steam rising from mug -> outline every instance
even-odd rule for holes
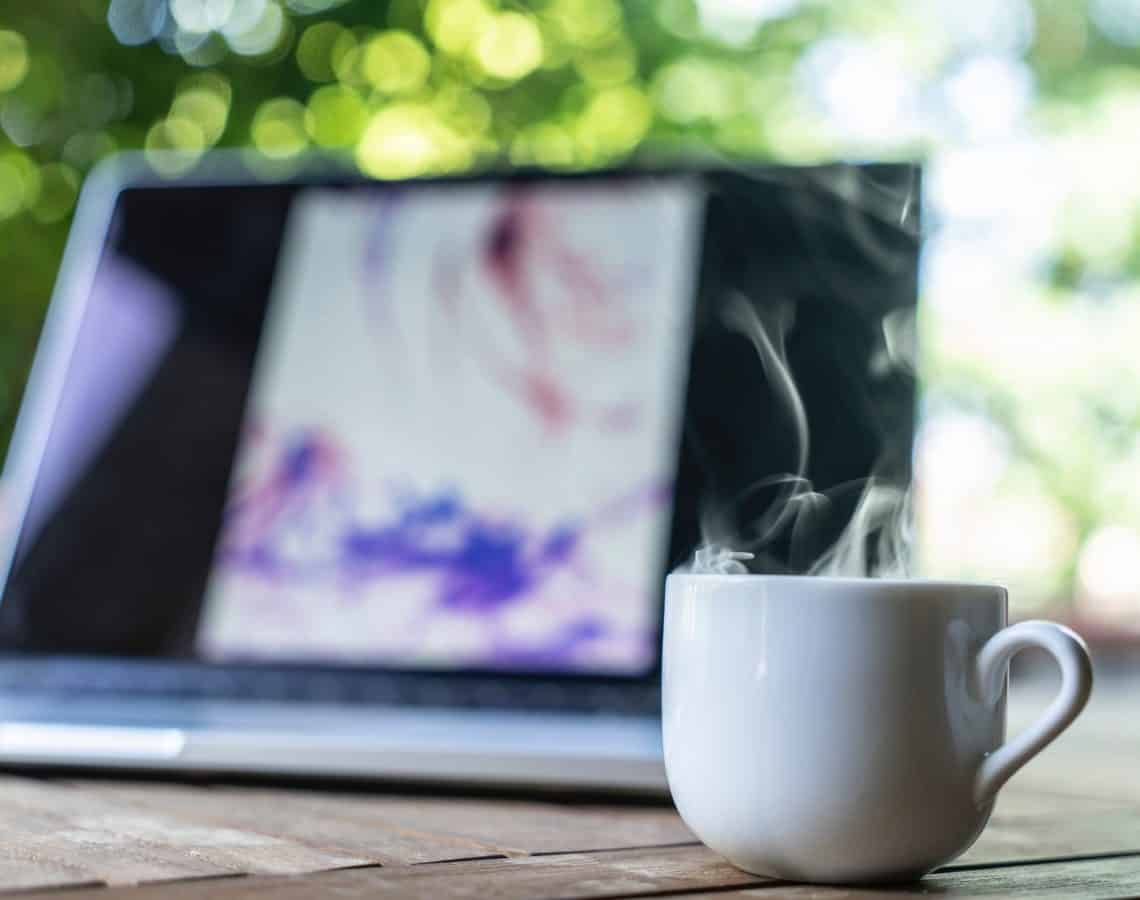
[[[763,304],[737,291],[725,299],[722,323],[749,340],[757,352],[771,392],[784,421],[773,427],[786,427],[794,438],[794,471],[759,479],[729,502],[706,502],[701,518],[701,543],[686,570],[696,573],[736,574],[784,571],[815,575],[862,577],[902,577],[909,574],[913,533],[911,483],[873,472],[871,476],[817,492],[807,476],[810,442],[807,412],[787,358],[786,341],[795,324],[795,303],[766,297]],[[915,343],[914,314],[910,309],[889,311],[880,321],[881,345],[870,361],[870,377],[882,377],[893,371],[915,374]],[[859,212],[858,206],[880,218],[894,211],[899,227],[906,227],[913,199],[860,194],[853,170],[828,181],[827,189],[844,200],[846,211]],[[845,224],[852,242],[878,265],[888,269],[895,263],[890,249],[881,245],[859,215],[851,215]],[[740,512],[773,491],[774,498],[742,528]],[[828,528],[849,508],[855,495],[854,508],[837,539],[827,543]],[[781,562],[768,550],[777,546],[785,548]]]

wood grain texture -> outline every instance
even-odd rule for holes
[[[1140,895],[1140,856],[1119,858],[1049,863],[1035,865],[992,867],[931,875],[914,884],[877,887],[833,887],[776,883],[739,890],[679,894],[673,900],[904,900],[909,897],[984,898],[1010,898],[1014,900],[1074,900],[1132,900]]]
[[[549,900],[556,898],[578,898],[582,900],[661,894],[763,884],[763,880],[736,870],[701,845],[639,850],[535,856],[416,866],[353,869],[288,878],[238,878],[76,892],[71,896],[85,900],[187,900],[206,896],[218,900],[297,900],[314,897],[360,898],[369,897],[424,898],[439,900]]]
[[[519,801],[419,797],[253,788],[200,787],[99,781],[76,785],[80,791],[112,800],[118,807],[178,816],[186,820],[270,836],[339,857],[389,865],[559,852],[563,853],[691,843],[695,840],[672,809],[648,807],[591,807]],[[970,864],[1063,858],[1092,853],[1140,851],[1140,811],[1130,805],[1097,798],[1089,799],[1012,787],[1002,794],[990,823],[976,845],[959,862]]]
[[[955,862],[960,865],[1026,862],[1112,853],[1140,852],[1140,808],[1095,798],[1089,799],[1035,792],[1011,787],[1001,795],[990,821],[977,843]]]
[[[76,785],[79,789],[137,809],[169,812],[280,837],[327,852],[351,855],[384,865],[421,863],[483,857],[671,845],[696,842],[673,809],[662,806],[618,806],[606,807],[510,800],[428,797],[235,787],[202,788],[171,785],[87,782]]]
[[[498,891],[499,881],[534,876],[542,887],[548,877],[562,890],[561,873],[589,881],[605,896],[669,863],[675,876],[707,887],[709,852],[697,847],[675,813],[665,808],[580,806],[522,801],[339,793],[316,791],[97,781],[67,784],[8,778],[0,783],[4,814],[0,822],[0,889],[14,889],[103,883],[121,885],[226,875],[307,874],[345,867],[383,864],[388,870],[358,875],[377,890],[402,877],[391,867],[485,857],[497,867],[470,870],[478,882],[489,871]],[[1140,810],[1104,799],[1083,799],[1016,788],[1005,792],[986,833],[954,867],[1075,857],[1140,850]],[[550,854],[535,869],[500,868],[504,857],[534,865],[531,854]],[[725,885],[749,878],[719,863]],[[237,890],[228,883],[209,881],[208,892]],[[247,879],[239,890],[260,891],[261,879]],[[208,889],[205,881],[186,886],[191,895]],[[650,849],[615,854],[612,850],[646,844]],[[417,890],[426,876],[415,874],[409,883]],[[594,855],[576,852],[584,849],[608,851]],[[459,889],[449,886],[431,888],[445,893]],[[592,865],[595,873],[587,879],[583,868]]]
[[[360,864],[401,864],[501,856],[502,852],[495,846],[458,835],[430,832],[387,821],[354,797],[290,791],[212,788],[171,785],[94,782],[76,785],[81,790],[110,798],[131,808],[181,814],[222,827],[234,827],[280,838],[320,851],[351,856]]]
[[[326,852],[273,836],[157,810],[142,811],[97,794],[57,784],[21,778],[0,777],[0,888],[90,883],[128,884],[147,881],[255,872],[291,874],[360,864],[367,861],[350,855]]]
[[[912,884],[844,887],[795,884],[753,878],[723,866],[699,848],[670,848],[654,853],[632,851],[610,854],[578,854],[387,869],[354,869],[287,878],[233,878],[75,892],[70,895],[81,900],[194,900],[205,897],[217,900],[298,900],[310,897],[364,898],[389,897],[401,900],[525,900],[550,900],[669,896],[684,900],[901,900],[908,897],[1017,898],[1082,898],[1106,900],[1140,897],[1140,856],[986,867],[937,873]]]
[[[1125,803],[1140,807],[1140,734],[1140,681],[1134,678],[1101,679],[1097,684],[1087,708],[1068,730],[1013,777],[1008,787],[1028,792],[1043,792],[1085,799],[1096,798],[1115,803]],[[1055,686],[1045,683],[1011,689],[1008,733],[1012,735],[1022,730],[1040,714],[1051,700]]]

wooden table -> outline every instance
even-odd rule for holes
[[[373,791],[4,776],[0,780],[0,890],[52,895],[59,891],[76,900],[142,900],[333,897],[524,898],[708,897],[713,898],[865,898],[934,894],[961,897],[1140,897],[1140,692],[1104,689],[1075,728],[1009,784],[983,837],[965,856],[913,886],[901,888],[825,888],[768,881],[736,870],[695,841],[670,807],[661,805],[401,794]],[[1018,705],[1013,719],[1024,719],[1032,713],[1029,702]]]

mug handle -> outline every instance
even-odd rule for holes
[[[1061,671],[1061,684],[1059,692],[1047,709],[1033,724],[984,758],[975,777],[974,800],[979,807],[986,805],[1013,774],[1068,727],[1083,709],[1090,695],[1093,679],[1092,664],[1086,644],[1074,631],[1056,623],[1034,620],[1019,623],[1001,630],[987,641],[978,655],[975,670],[981,696],[986,703],[997,703],[1004,687],[1008,663],[1013,655],[1026,648],[1038,647],[1047,651],[1057,662]]]

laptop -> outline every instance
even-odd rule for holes
[[[692,556],[708,504],[728,502],[764,476],[793,469],[799,449],[763,360],[723,314],[731,298],[792,312],[785,347],[812,434],[806,472],[821,490],[883,471],[906,477],[914,424],[914,374],[880,365],[890,323],[916,307],[918,170],[909,165],[490,173],[470,177],[378,182],[317,165],[272,180],[222,153],[180,177],[161,177],[132,154],[109,160],[85,184],[4,472],[12,528],[0,553],[0,764],[236,775],[331,776],[421,783],[664,793],[659,721],[660,623],[663,575]]]

